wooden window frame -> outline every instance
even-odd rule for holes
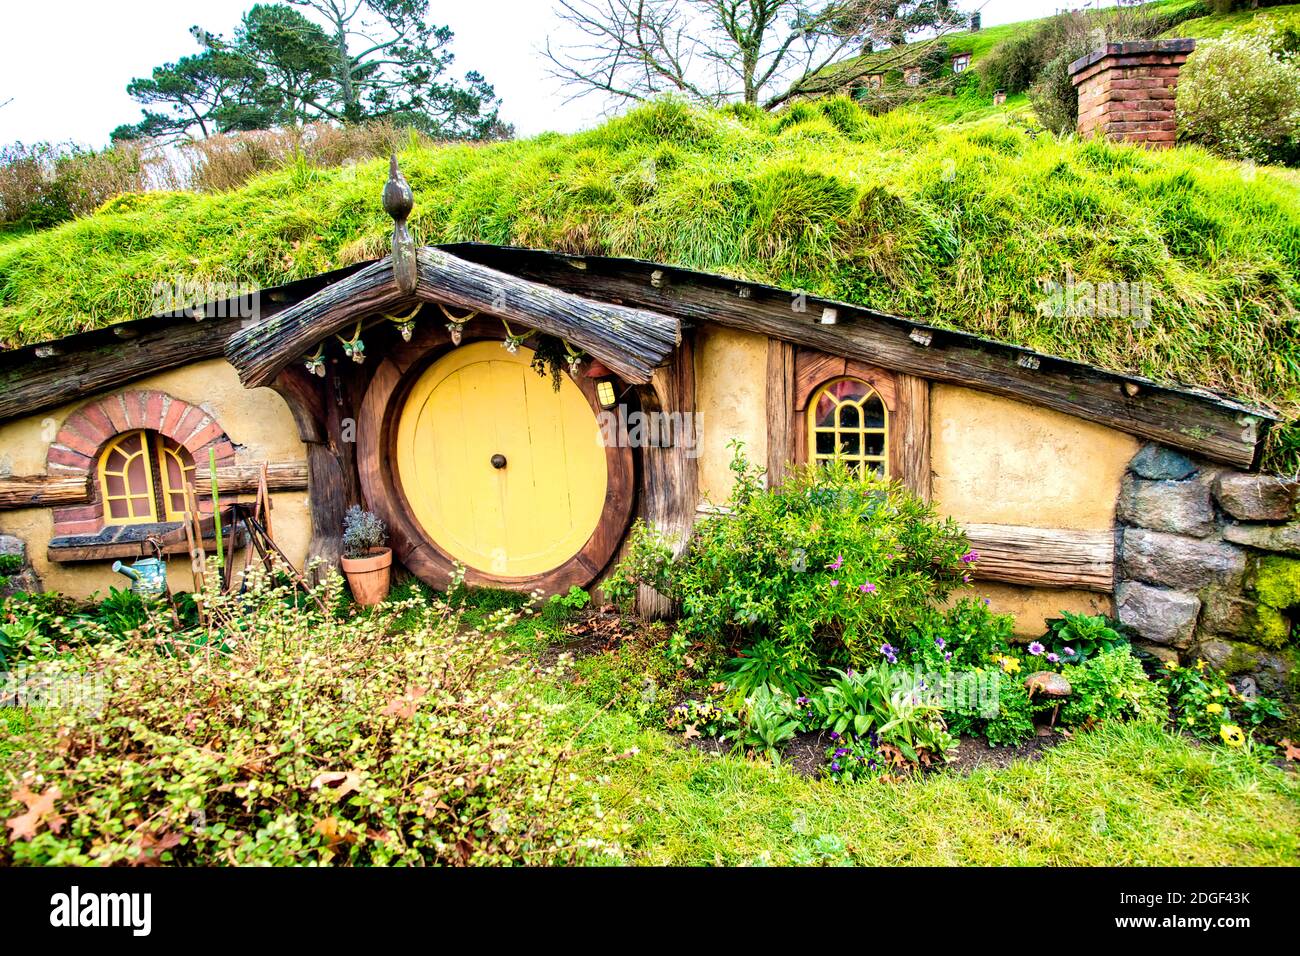
[[[811,393],[802,414],[806,428],[805,449],[809,458],[815,460],[840,458],[849,464],[855,462],[866,465],[880,464],[882,477],[889,478],[895,473],[889,460],[891,414],[880,395],[869,382],[856,376],[846,375],[826,381]],[[831,388],[842,382],[860,383],[867,391],[859,401],[840,400],[834,395],[829,396],[835,407],[835,424],[829,428],[817,425],[815,417],[815,408]],[[838,438],[844,431],[861,437],[859,454],[849,454],[843,451],[842,443],[829,457],[816,452],[816,435],[828,431]],[[882,412],[882,426],[878,428],[865,425],[866,406],[874,399],[880,401]],[[857,427],[845,428],[840,421],[840,410],[845,404],[858,408],[859,423]],[[865,449],[867,436],[877,434],[882,438],[881,455],[867,455]]]
[[[888,475],[928,502],[931,495],[930,449],[930,401],[929,382],[922,378],[890,370],[771,338],[768,353],[767,411],[770,424],[768,468],[771,483],[781,480],[789,463],[801,464],[808,461],[809,433],[807,410],[812,397],[825,385],[842,377],[862,380],[876,392],[885,408],[888,425],[886,452]]]
[[[170,447],[167,437],[150,430],[137,428],[118,433],[107,443],[97,457],[96,470],[99,486],[103,528],[112,527],[181,522],[186,512],[173,509],[172,496],[184,493],[184,489],[172,487],[167,461],[168,456],[175,459],[181,470],[183,480],[192,479],[195,472],[194,463],[187,465],[180,453],[182,446]],[[128,477],[131,461],[143,457],[147,490],[148,510],[147,514],[136,514],[134,501],[144,496],[132,493]],[[126,458],[126,463],[120,471],[108,469],[109,459],[122,444],[137,436],[140,440],[140,450]],[[110,493],[109,476],[121,477],[125,494],[115,495]],[[128,516],[122,517],[112,515],[113,501],[127,501]]]

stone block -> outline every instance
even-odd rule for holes
[[[1121,583],[1116,591],[1117,613],[1120,621],[1136,630],[1139,635],[1153,643],[1177,647],[1189,646],[1202,602],[1193,594],[1158,588],[1131,581]]]
[[[1300,522],[1283,525],[1266,525],[1233,523],[1224,527],[1223,536],[1229,542],[1257,549],[1276,553],[1300,555]]]
[[[1193,592],[1212,584],[1237,585],[1243,580],[1246,568],[1246,552],[1232,544],[1213,538],[1201,539],[1147,529],[1129,528],[1124,531],[1122,538],[1121,578]]]
[[[1130,469],[1140,477],[1153,480],[1182,480],[1190,477],[1197,472],[1197,465],[1184,455],[1172,449],[1153,443],[1148,443],[1134,456],[1129,465]]]
[[[1229,472],[1220,476],[1215,483],[1214,494],[1223,510],[1235,518],[1250,521],[1285,521],[1295,517],[1298,482],[1272,476]]]
[[[1204,484],[1194,481],[1150,480],[1126,476],[1122,486],[1118,509],[1119,520],[1144,528],[1202,537],[1212,534],[1216,528],[1210,491]]]

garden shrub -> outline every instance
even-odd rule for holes
[[[10,739],[0,816],[10,822],[0,864],[102,864],[162,862],[177,864],[483,864],[569,862],[589,852],[586,814],[576,806],[564,749],[543,724],[549,708],[530,692],[534,664],[509,659],[495,634],[463,629],[457,612],[416,592],[409,600],[380,606],[349,618],[324,613],[294,592],[260,582],[245,596],[206,595],[211,630],[173,633],[170,617],[155,617],[133,638],[76,647],[61,660],[36,665],[55,677],[99,678],[111,691],[98,698],[103,709],[47,708],[35,713],[31,728]],[[317,592],[331,608],[341,583],[335,574]]]
[[[985,666],[994,655],[1009,650],[1014,628],[1014,618],[1007,614],[993,614],[986,600],[962,598],[946,609],[926,609],[903,638],[901,656],[904,661],[930,671]]]
[[[1163,722],[1168,714],[1168,702],[1165,688],[1159,683],[1149,680],[1140,662],[1127,647],[1116,647],[1064,671],[1074,691],[1060,710],[1060,722],[1071,726],[1112,719],[1134,719]]]
[[[984,674],[969,671],[961,674],[960,681],[973,683],[979,680],[996,682],[997,695],[995,700],[984,700],[982,705],[979,697],[973,694],[957,694],[957,704],[945,712],[950,729],[954,734],[984,737],[991,746],[1016,746],[1033,737],[1036,731],[1034,720],[1035,708],[1020,677],[996,673]]]
[[[966,579],[973,556],[961,528],[901,487],[873,476],[858,478],[841,465],[798,468],[776,489],[764,490],[761,471],[750,467],[737,448],[733,469],[738,478],[726,512],[698,521],[686,552],[675,562],[669,560],[671,549],[661,536],[642,527],[631,549],[632,561],[619,568],[616,591],[625,595],[637,584],[650,584],[682,604],[680,631],[686,641],[737,648],[767,638],[781,649],[785,666],[792,670],[886,659],[917,622]]]
[[[1268,24],[1261,27],[1239,31],[1216,40],[1201,41],[1181,71],[1176,95],[1180,139],[1201,144],[1228,158],[1265,163],[1300,163],[1300,38],[1296,25],[1284,27]]]

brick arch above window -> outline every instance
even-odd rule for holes
[[[104,530],[103,505],[99,498],[96,476],[98,458],[107,444],[118,435],[139,429],[155,432],[169,438],[188,451],[196,465],[204,467],[211,448],[219,464],[235,456],[235,448],[221,424],[203,409],[159,390],[137,389],[110,394],[81,406],[67,417],[47,452],[47,474],[84,475],[90,480],[92,500],[85,504],[53,509],[55,537],[96,535]]]

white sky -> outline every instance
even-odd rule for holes
[[[70,141],[95,147],[105,145],[114,126],[139,120],[140,108],[124,91],[130,79],[149,75],[153,67],[198,50],[187,29],[195,23],[229,38],[241,15],[257,0],[0,0],[0,101],[13,100],[0,109],[0,142]],[[476,68],[492,82],[503,102],[503,115],[522,137],[548,130],[570,131],[592,125],[600,118],[602,105],[589,98],[568,104],[538,52],[548,33],[558,27],[550,0],[430,0],[430,18],[437,24],[448,24],[456,34],[452,47],[457,75]],[[983,25],[989,26],[1051,14],[1062,5],[1059,0],[988,0],[982,7]],[[982,0],[963,0],[962,9],[974,9]]]

